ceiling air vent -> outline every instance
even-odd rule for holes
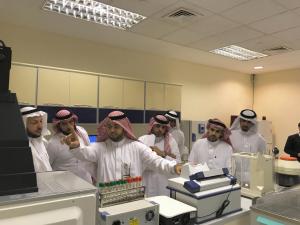
[[[180,9],[179,9],[167,15],[168,17],[172,18],[177,17],[181,17],[181,16],[185,17],[196,16],[196,14],[192,12],[182,8]]]
[[[268,48],[270,49],[266,49],[262,52],[269,54],[267,55],[272,55],[284,53],[294,50],[285,46],[275,46],[277,47]]]
[[[170,22],[176,25],[188,25],[191,23],[195,22],[199,17],[199,16],[203,16],[203,14],[184,8],[179,8],[162,16],[163,20],[167,21],[165,22]]]

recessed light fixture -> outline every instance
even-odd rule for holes
[[[141,15],[105,4],[97,1],[91,0],[46,0],[43,7],[43,10],[51,11],[62,14],[74,17],[75,18],[82,19],[88,21],[97,23],[108,26],[125,30],[147,18]]]
[[[212,50],[210,52],[217,54],[223,55],[224,56],[233,58],[239,60],[250,60],[267,56],[267,55],[257,52],[246,49],[239,46],[233,45],[229,45],[231,46],[228,46]]]
[[[255,66],[254,68],[255,70],[259,70],[265,68],[262,66]]]

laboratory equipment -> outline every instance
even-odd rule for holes
[[[0,196],[0,224],[7,225],[13,225],[17,224],[28,225],[78,225],[95,225],[96,223],[97,201],[98,203],[97,189],[92,185],[70,172],[64,171],[57,171],[55,172],[37,173],[37,179],[39,188],[38,192],[3,196]]]
[[[182,120],[180,124],[181,130],[183,131],[185,138],[185,144],[187,147],[187,148],[191,150],[194,143],[204,135],[206,131],[206,127],[207,121],[196,121]]]
[[[241,211],[241,196],[240,185],[236,183],[235,177],[231,176],[227,168],[222,169],[210,170],[202,169],[206,166],[192,165],[188,163],[182,166],[182,176],[174,178],[168,180],[168,189],[170,189],[170,197],[197,208],[197,214],[196,223],[200,223],[232,213]]]
[[[255,205],[251,206],[251,225],[293,225],[300,224],[300,186],[280,192],[274,192],[267,195],[258,199]]]
[[[156,202],[159,206],[159,224],[162,225],[191,225],[195,223],[197,212],[196,214],[197,209],[191,206],[176,200],[167,196],[157,196],[153,197],[147,198],[148,201]]]
[[[233,153],[233,170],[234,174],[237,178],[238,181],[241,186],[241,191],[242,195],[251,198],[260,197],[266,193],[274,191],[273,168],[273,164],[272,156],[268,155],[265,155],[258,153],[239,152],[241,153]]]
[[[265,140],[266,144],[266,152],[264,153],[271,155],[271,154],[273,147],[273,137],[272,126],[272,122],[267,120],[260,120],[262,121],[258,121],[258,133],[262,135]]]
[[[11,65],[11,61],[12,53],[10,48],[5,46],[5,45],[0,39],[0,122],[1,126],[0,133],[0,176],[1,180],[0,185],[0,195],[8,195],[22,193],[35,192],[38,190],[35,171],[34,170],[32,155],[27,136],[19,109],[16,94],[9,91],[9,76]]]
[[[277,177],[278,183],[281,186],[290,187],[292,186],[300,183],[300,164],[297,160],[296,158],[288,156],[289,155],[284,154],[279,157],[280,158],[275,161],[275,172],[277,173]]]
[[[100,203],[100,207],[108,206],[112,205],[119,204],[126,202],[134,201],[139,199],[143,199],[145,195],[145,188],[142,184],[142,177],[129,177],[124,179],[110,182],[102,183],[98,183],[99,191]]]
[[[110,206],[109,207],[99,208],[100,220],[100,225],[159,225],[159,205],[154,202],[143,199],[139,200],[121,204]]]

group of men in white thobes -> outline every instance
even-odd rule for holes
[[[53,128],[55,132],[47,144],[43,136],[48,134],[47,125],[47,114],[32,107],[23,107],[21,111],[32,151],[34,165],[36,172],[41,172],[55,170],[68,170],[89,182],[94,184],[113,181],[129,177],[142,176],[147,196],[168,195],[166,187],[168,178],[180,174],[181,168],[181,157],[184,150],[184,136],[179,126],[179,117],[175,111],[170,111],[164,115],[157,115],[152,117],[148,126],[147,134],[137,139],[134,134],[129,119],[122,111],[113,111],[100,123],[97,129],[97,142],[90,144],[87,132],[81,127],[77,125],[78,119],[76,115],[68,110],[59,110],[53,119]],[[253,110],[247,109],[242,111],[229,130],[222,121],[215,119],[210,119],[207,124],[207,133],[194,144],[189,157],[190,163],[206,163],[210,169],[231,167],[231,154],[238,151],[257,152],[264,152],[266,148],[265,140],[257,132],[257,116]]]

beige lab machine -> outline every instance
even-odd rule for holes
[[[95,225],[97,220],[96,216],[98,199],[97,194],[97,189],[89,183],[74,175],[73,173],[65,171],[58,171],[54,172],[37,173],[37,183],[39,188],[38,192],[31,193],[0,196],[0,225],[14,225],[18,224],[27,225]]]
[[[258,199],[255,205],[251,206],[251,225],[300,225],[300,190],[299,186],[297,187],[280,192],[275,192],[267,195]]]
[[[233,153],[233,173],[235,177],[237,177],[238,181],[241,186],[241,192],[243,196],[251,198],[260,197],[266,193],[274,191],[273,165],[273,161],[272,156],[256,153],[257,154],[245,152],[239,153]]]

